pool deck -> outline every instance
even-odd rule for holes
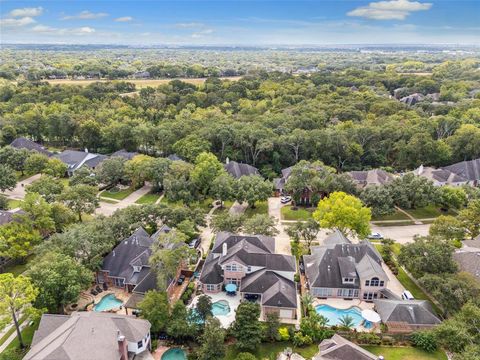
[[[122,314],[126,314],[126,310],[123,305],[127,302],[131,295],[131,294],[127,292],[122,289],[112,287],[107,290],[100,293],[94,296],[87,292],[89,295],[93,297],[94,303],[87,306],[87,311],[93,311],[94,306],[100,302],[103,297],[110,294],[114,294],[116,298],[122,301],[122,306],[108,311],[109,312]]]
[[[162,355],[168,350],[171,348],[167,346],[159,346],[152,354],[154,360],[161,360]]]
[[[241,298],[239,294],[232,296],[227,296],[225,292],[219,292],[221,293],[207,294],[206,295],[210,296],[212,303],[214,303],[218,301],[223,300],[228,302],[230,307],[230,312],[226,315],[217,315],[215,316],[220,322],[223,328],[228,328],[235,320],[236,309],[237,309],[240,303]],[[199,296],[196,296],[188,307],[190,308],[194,308],[198,300]]]

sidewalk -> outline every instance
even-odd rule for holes
[[[17,336],[17,334],[16,329],[10,336],[0,347],[0,353],[2,353],[8,346]],[[31,320],[27,319],[20,325],[20,330],[22,331],[28,324],[30,321]],[[7,328],[9,329],[14,326],[13,323],[12,324],[8,326],[5,330],[5,334],[8,331]]]

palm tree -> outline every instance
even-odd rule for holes
[[[347,314],[345,315],[343,315],[339,320],[341,328],[342,327],[350,329],[354,326],[354,318]]]
[[[313,296],[309,293],[306,293],[306,294],[302,296],[301,301],[303,305],[304,312],[304,316],[307,316],[307,309],[308,311],[311,307],[314,300]]]

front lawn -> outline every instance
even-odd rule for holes
[[[262,202],[256,202],[255,206],[256,207],[252,209],[250,206],[247,207],[244,213],[245,217],[249,218],[255,216],[253,215],[262,214],[268,214],[268,202],[266,201]]]
[[[409,220],[408,216],[405,214],[399,211],[395,210],[396,211],[390,214],[373,217],[372,216],[372,221],[386,221],[399,220],[397,221],[404,220]]]
[[[434,205],[430,205],[422,208],[405,210],[406,211],[412,216],[417,219],[421,219],[436,218],[442,215],[456,215],[456,213],[455,212],[451,210],[447,211],[442,211],[437,207],[434,206]]]
[[[9,209],[15,209],[20,207],[23,201],[21,200],[10,200],[9,199],[8,204]]]
[[[398,347],[376,346],[361,346],[365,349],[376,355],[382,355],[385,359],[392,360],[447,360],[447,357],[444,351],[438,350],[432,353],[428,353],[420,349],[412,347]]]
[[[294,209],[289,205],[281,207],[281,215],[283,220],[304,221],[305,221],[312,217],[312,214],[315,209],[316,208],[309,208],[309,209],[301,207],[298,207]]]
[[[112,189],[102,191],[100,194],[100,197],[104,197],[109,198],[120,201],[124,199],[131,194],[134,190],[131,188],[129,188],[121,190],[116,188],[112,188]]]
[[[23,341],[26,346],[29,347],[32,341],[34,333],[38,328],[39,326],[39,321],[35,321],[32,325],[27,325],[21,332]],[[18,337],[16,337],[7,347],[6,349],[19,349],[20,346]],[[28,321],[30,320],[25,320]]]
[[[313,344],[309,346],[301,348],[295,348],[291,342],[276,342],[272,343],[261,343],[253,354],[257,359],[262,359],[275,360],[278,354],[288,347],[290,347],[294,352],[298,353],[307,359],[311,359],[318,351],[318,344]],[[240,352],[236,349],[235,345],[231,345],[227,347],[226,354],[224,360],[235,360]]]
[[[138,199],[135,203],[140,204],[153,204],[160,198],[161,194],[159,193],[147,193]]]
[[[36,255],[30,255],[25,259],[24,263],[22,263],[6,267],[5,270],[5,272],[11,273],[15,276],[17,276],[23,273],[26,269],[30,262],[31,263],[32,262],[35,256]]]

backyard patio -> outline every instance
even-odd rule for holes
[[[227,328],[235,321],[235,314],[238,307],[241,301],[241,297],[238,293],[235,295],[229,295],[225,292],[219,292],[221,293],[206,294],[211,298],[212,304],[212,310],[213,314],[221,323],[222,327]],[[221,310],[222,308],[221,304],[228,304],[229,311],[225,314],[216,313],[216,302],[218,304],[218,308]],[[189,307],[194,308],[198,300],[199,296],[196,296],[192,301]],[[225,309],[224,305],[222,309]]]

